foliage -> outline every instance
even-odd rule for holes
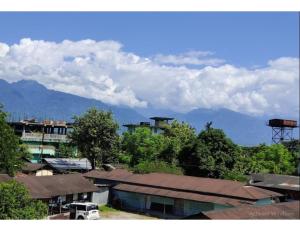
[[[164,144],[165,144],[163,135],[157,134],[153,134],[149,128],[138,128],[133,132],[125,132],[123,135],[122,145],[122,149],[127,156],[131,156],[130,161],[130,166],[134,166],[143,161],[153,161],[157,159],[159,154],[164,148]]]
[[[164,132],[163,135],[165,138],[165,149],[160,153],[159,158],[164,161],[171,164],[176,164],[178,157],[179,152],[181,151],[183,147],[193,142],[196,138],[196,134],[195,129],[190,126],[189,124],[185,123],[184,122],[180,123],[176,120],[174,120],[171,124],[170,126],[166,127]]]
[[[59,157],[62,158],[70,158],[74,157],[74,146],[68,143],[59,143],[58,149]]]
[[[200,133],[196,141],[192,144],[188,145],[181,150],[179,157],[179,163],[182,167],[187,175],[200,176],[210,177],[217,178],[224,178],[226,173],[227,173],[235,168],[236,161],[240,158],[241,152],[240,147],[236,145],[228,138],[222,130],[218,129],[211,128],[211,126],[207,126],[205,130]]]
[[[0,171],[3,171],[8,174],[12,176],[16,173],[17,170],[21,169],[23,162],[21,159],[23,157],[29,157],[30,155],[28,151],[24,145],[20,145],[20,141],[19,139],[14,133],[13,129],[7,124],[6,119],[7,114],[6,113],[2,111],[2,107],[0,104]]]
[[[46,204],[40,201],[34,200],[31,199],[27,190],[24,185],[23,185],[13,180],[6,182],[0,183],[0,219],[44,219],[47,215],[48,209]]]
[[[92,168],[95,169],[96,165],[100,165],[104,163],[108,163],[113,162],[117,155],[117,151],[116,149],[118,141],[118,135],[117,133],[118,125],[113,118],[112,113],[99,110],[92,108],[87,111],[82,117],[76,116],[75,115],[74,120],[73,131],[69,135],[72,141],[72,144],[76,145],[82,156],[88,158],[92,164]]]
[[[99,206],[99,211],[102,212],[114,212],[119,211],[117,209],[110,207],[106,205],[101,205],[103,206]]]
[[[183,174],[182,169],[180,168],[162,161],[143,161],[133,167],[133,171],[136,173],[140,173],[142,174],[154,172],[167,173],[181,175]]]
[[[252,156],[251,161],[251,171],[254,172],[272,173],[277,174],[293,174],[295,171],[295,166],[296,166],[294,158],[291,152],[289,152],[287,148],[284,145],[280,144],[272,144],[274,145],[264,147],[261,151]]]

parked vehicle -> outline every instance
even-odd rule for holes
[[[75,202],[70,204],[70,219],[89,220],[96,220],[100,218],[99,212],[97,204],[89,202]]]

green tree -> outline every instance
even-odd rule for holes
[[[182,169],[176,166],[162,161],[157,161],[157,160],[155,161],[143,161],[133,167],[133,172],[142,174],[154,172],[167,173],[181,175],[183,174]]]
[[[215,129],[210,126],[206,126],[206,130],[202,131],[199,135],[196,141],[192,144],[187,146],[180,152],[179,159],[179,164],[184,170],[186,175],[202,176],[207,177],[220,178],[224,178],[226,174],[230,171],[234,169],[237,159],[240,158],[241,152],[240,147],[234,144],[230,139],[226,137],[225,133],[220,129]]]
[[[142,128],[138,128],[133,132],[125,132],[123,135],[122,145],[122,149],[125,155],[130,156],[130,166],[134,166],[143,161],[153,161],[158,159],[158,156],[164,148],[165,143],[164,138],[161,134],[153,134],[149,128],[145,128],[141,127]]]
[[[117,149],[118,135],[117,133],[118,125],[115,121],[111,112],[107,112],[100,110],[95,109],[97,108],[92,108],[87,111],[83,116],[75,116],[74,119],[73,131],[70,133],[69,137],[71,138],[72,144],[76,145],[82,156],[88,158],[90,161],[93,169],[95,169],[96,165],[100,165],[104,163],[110,163],[114,161],[117,155]]]
[[[59,157],[62,158],[70,158],[74,157],[74,152],[75,147],[72,145],[68,143],[59,143],[58,149]]]
[[[295,171],[295,160],[291,152],[289,152],[287,148],[284,145],[280,144],[274,144],[270,146],[266,146],[260,151],[252,156],[250,165],[251,167],[251,171],[254,172],[259,172],[279,174],[293,174]]]
[[[12,176],[16,173],[17,170],[21,169],[23,162],[21,158],[23,157],[27,157],[29,156],[29,152],[27,150],[25,146],[20,145],[20,141],[19,139],[14,133],[13,129],[7,124],[6,119],[7,113],[3,112],[3,108],[0,104],[0,171],[4,172]]]
[[[24,185],[13,180],[6,182],[0,183],[0,219],[44,219],[47,215],[48,209],[46,204],[40,201],[31,199],[29,194],[27,190]]]
[[[169,126],[165,128],[163,135],[165,138],[165,149],[160,153],[159,158],[164,161],[171,164],[176,164],[178,157],[179,152],[181,151],[183,147],[189,144],[194,142],[196,138],[196,134],[195,129],[190,126],[189,124],[185,123],[184,122],[180,123],[176,120],[174,120]]]

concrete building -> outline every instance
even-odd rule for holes
[[[136,128],[140,128],[141,127],[150,129],[152,133],[157,134],[159,134],[163,132],[166,127],[167,126],[169,125],[169,121],[173,120],[175,118],[165,117],[152,117],[149,119],[154,120],[154,124],[152,124],[149,122],[141,122],[138,124],[125,124],[122,126],[127,127],[129,133],[130,132],[134,132]]]
[[[205,211],[210,211],[230,208],[239,206],[250,205],[262,205],[274,203],[275,199],[283,195],[278,193],[246,185],[242,183],[233,181],[207,178],[184,176],[169,174],[158,173],[142,174],[134,174],[125,170],[118,169],[108,172],[94,170],[83,175],[91,180],[97,185],[104,185],[108,187],[109,193],[108,201],[113,205],[122,209],[145,213],[164,218],[182,218]]]
[[[60,144],[66,144],[70,142],[67,135],[72,129],[72,124],[61,121],[43,120],[45,121],[40,122],[34,119],[30,120],[22,120],[18,122],[9,122],[10,126],[14,129],[16,134],[20,137],[21,141],[28,146],[30,152],[33,156],[31,162],[36,163],[41,163],[42,158],[51,157],[59,157],[58,149]],[[72,155],[77,156],[77,150],[75,146],[72,151]]]

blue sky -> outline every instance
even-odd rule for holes
[[[154,104],[157,109],[168,109],[179,112],[185,112],[200,108],[224,108],[251,115],[284,115],[299,116],[299,22],[298,13],[218,13],[197,13],[0,13],[0,78],[12,82],[23,79],[36,80],[48,88],[99,100],[109,104],[127,106],[134,108],[147,107]]]
[[[87,38],[97,40],[115,40],[123,44],[125,50],[143,56],[151,56],[158,53],[171,54],[181,53],[191,50],[211,51],[221,58],[234,65],[251,67],[258,65],[265,65],[268,60],[285,56],[298,56],[299,50],[299,26],[298,13],[212,13],[208,12],[202,13],[107,13],[10,13],[1,13],[0,14],[0,42],[11,44],[18,43],[21,38],[28,37],[32,39],[41,39],[51,41],[61,41],[65,39],[78,40]]]

